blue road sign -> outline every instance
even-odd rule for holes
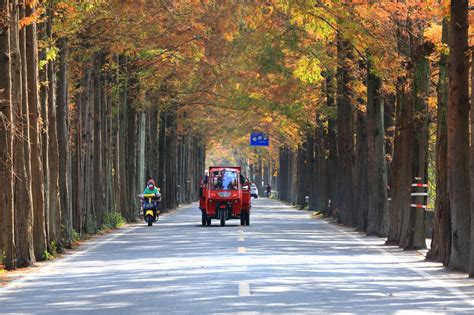
[[[250,142],[250,146],[269,146],[269,140],[268,136],[264,133],[260,132],[253,132],[252,134],[251,132]]]

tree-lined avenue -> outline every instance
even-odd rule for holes
[[[203,227],[199,225],[199,212],[194,204],[164,216],[159,224],[150,228],[142,224],[133,225],[110,235],[101,236],[71,256],[55,262],[0,290],[1,312],[38,313],[58,314],[87,312],[100,314],[135,313],[182,314],[229,313],[326,313],[341,312],[354,314],[420,312],[449,313],[453,312],[470,313],[474,311],[474,291],[469,280],[443,270],[440,264],[424,261],[422,256],[383,245],[383,238],[365,237],[361,234],[310,216],[307,211],[300,211],[274,200],[260,199],[254,203],[251,226],[240,227],[237,221],[229,221],[226,227],[217,226]]]

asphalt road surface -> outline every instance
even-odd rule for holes
[[[162,217],[157,226],[147,227],[143,222],[99,238],[83,247],[81,251],[47,265],[0,289],[0,313],[100,314],[141,313],[182,314],[237,313],[241,314],[304,313],[314,314],[339,313],[353,314],[456,313],[474,313],[474,283],[461,274],[447,272],[438,264],[425,262],[420,254],[402,252],[397,248],[383,246],[383,239],[366,237],[349,229],[330,224],[323,220],[311,218],[308,212],[296,210],[277,201],[259,198],[254,204],[250,226],[241,227],[238,220],[227,221],[227,226],[219,227],[216,220],[211,227],[200,227],[201,214],[194,204]]]

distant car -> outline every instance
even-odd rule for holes
[[[250,189],[250,193],[252,197],[257,198],[258,198],[258,189],[256,185],[255,184],[251,184]]]

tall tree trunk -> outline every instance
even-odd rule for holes
[[[0,245],[0,250],[3,249],[5,254],[3,262],[7,270],[11,270],[16,269],[15,226],[14,207],[14,182],[13,171],[14,173],[13,150],[14,116],[13,115],[14,111],[12,99],[12,77],[10,59],[11,54],[10,47],[10,30],[11,26],[7,23],[14,17],[10,15],[9,4],[9,0],[0,0],[0,16],[4,17],[0,22],[0,147],[5,148],[0,151],[0,205],[2,209],[0,215],[1,222],[0,227],[0,234],[2,234]]]
[[[451,223],[447,176],[448,167],[447,160],[447,121],[448,91],[447,70],[448,54],[442,53],[440,58],[439,67],[439,74],[437,91],[438,101],[437,115],[436,170],[436,191],[435,212],[433,226],[433,234],[431,247],[427,255],[427,259],[442,262],[445,266],[449,265],[449,261],[451,248]],[[444,18],[443,23],[442,39],[445,44],[448,40],[448,20]],[[471,116],[473,112],[471,109]]]
[[[103,221],[105,203],[104,196],[104,186],[109,184],[104,181],[105,175],[102,161],[103,157],[102,150],[104,146],[101,130],[105,128],[105,122],[102,118],[102,110],[103,106],[102,101],[102,91],[103,87],[101,77],[101,69],[103,65],[103,55],[98,54],[94,63],[95,72],[94,77],[94,96],[93,103],[94,112],[92,117],[92,121],[94,126],[93,143],[94,159],[92,160],[93,174],[93,204],[95,219],[99,227],[102,225]]]
[[[49,117],[48,110],[49,84],[45,84],[48,82],[48,69],[50,65],[46,64],[39,70],[39,82],[40,86],[39,97],[41,118],[40,119],[39,127],[41,146],[41,162],[43,170],[44,196],[44,211],[45,217],[46,235],[48,247],[48,252],[52,251],[49,246],[50,242],[50,224],[49,220],[50,214],[49,198],[50,182],[49,151]],[[38,37],[45,42],[48,39],[46,29],[46,23],[38,24]],[[39,52],[38,60],[46,60],[46,48],[42,48]]]
[[[471,120],[470,125],[471,123],[471,136],[470,159],[471,171],[470,175],[472,180],[474,177],[474,128],[473,130],[474,124],[474,46],[471,46],[470,50],[471,54],[471,111],[470,116]],[[471,182],[471,246],[470,250],[471,252],[470,256],[469,277],[474,277],[474,243],[473,245],[474,237],[474,183]]]
[[[26,96],[24,92],[23,68],[22,57],[20,51],[20,37],[19,24],[20,8],[18,0],[12,1],[11,35],[10,42],[11,46],[12,94],[12,105],[14,112],[14,125],[18,127],[13,141],[14,167],[15,176],[14,189],[15,221],[15,242],[17,246],[17,262],[19,267],[30,266],[35,263],[35,257],[33,247],[33,232],[32,230],[33,210],[30,178],[28,174],[29,164],[29,152],[28,125],[28,114],[23,105],[27,102],[23,100]]]
[[[386,165],[387,180],[388,186],[388,190],[389,192],[392,185],[392,181],[391,174],[392,176],[391,166],[393,159],[394,145],[395,131],[396,101],[396,97],[394,93],[389,95],[385,96],[384,105],[384,116],[385,138],[385,143]],[[391,197],[390,192],[387,196]]]
[[[380,78],[372,72],[375,70],[369,65],[367,82],[368,94],[367,112],[368,120],[367,128],[368,138],[368,173],[369,197],[368,210],[367,235],[373,235],[386,236],[388,232],[388,209],[387,178],[385,154],[384,113],[384,100],[381,94],[382,83]]]
[[[59,53],[59,61],[57,95],[57,132],[58,136],[59,168],[59,185],[61,212],[60,211],[61,221],[63,227],[62,236],[66,246],[70,246],[72,242],[73,221],[72,208],[72,176],[71,172],[72,166],[69,133],[69,117],[68,76],[68,63],[69,49],[67,39],[63,38],[58,41]]]
[[[338,53],[337,84],[337,130],[338,174],[338,185],[339,189],[337,197],[337,207],[342,223],[354,226],[356,222],[352,222],[353,200],[353,156],[354,152],[353,127],[353,118],[351,82],[353,80],[350,67],[352,55],[350,44],[348,41],[339,38],[337,43]]]
[[[159,160],[159,165],[158,180],[157,185],[163,187],[162,194],[164,196],[165,191],[169,185],[168,184],[168,180],[166,172],[166,154],[165,154],[168,149],[168,137],[166,136],[167,128],[167,120],[168,116],[167,116],[165,111],[162,111],[159,116],[159,147],[158,152]],[[164,198],[163,197],[161,205],[163,209],[168,209],[170,201]]]
[[[47,101],[48,113],[48,149],[49,175],[48,203],[49,209],[49,242],[56,242],[56,244],[60,245],[61,231],[61,215],[60,211],[61,207],[61,202],[59,192],[59,150],[57,124],[58,124],[57,115],[56,82],[56,66],[54,61],[49,61],[47,69],[48,93]],[[47,33],[50,39],[52,35],[51,24],[51,12],[48,13],[47,29]],[[60,251],[62,246],[57,246]]]
[[[430,74],[430,65],[427,57],[432,51],[432,44],[427,42],[414,47],[412,58],[414,65],[414,72],[412,90],[413,99],[415,103],[415,108],[413,138],[414,141],[412,149],[413,153],[412,168],[412,175],[413,179],[420,178],[423,183],[427,183],[428,179],[428,160],[429,126],[429,115],[427,101],[429,94]],[[426,248],[426,214],[425,209],[417,207],[411,207],[409,208],[404,208],[403,221],[401,240],[399,245],[405,249],[419,249]],[[426,205],[426,197],[422,196],[415,196],[410,198],[411,203]]]
[[[451,211],[452,233],[452,246],[449,267],[455,270],[469,271],[472,276],[473,269],[469,267],[469,260],[471,228],[471,192],[469,156],[469,91],[468,44],[468,22],[467,18],[468,6],[468,0],[451,0],[451,16],[449,28],[449,46],[450,50],[448,71],[449,81],[449,90],[447,120],[448,132],[448,188]],[[474,263],[474,259],[470,260]]]
[[[368,159],[368,150],[367,113],[360,108],[360,106],[356,113],[356,151],[355,166],[354,191],[358,191],[354,196],[354,210],[353,212],[355,216],[353,220],[359,231],[366,231],[367,227],[369,200],[369,177],[368,168],[369,164]]]
[[[327,134],[324,140],[324,145],[325,149],[328,153],[326,159],[326,181],[325,185],[327,189],[326,201],[324,199],[324,207],[326,215],[333,215],[333,209],[335,204],[338,184],[337,181],[338,172],[337,149],[336,133],[335,106],[335,99],[336,93],[335,80],[333,75],[326,73],[326,103],[328,110],[328,129]]]
[[[306,184],[306,172],[307,172],[305,160],[307,143],[306,141],[299,149],[298,148],[296,161],[297,175],[296,184],[297,188],[296,195],[296,203],[302,210],[305,205],[305,198],[308,194],[308,187]],[[262,188],[262,194],[263,192],[263,186]]]
[[[31,176],[33,200],[34,222],[33,228],[34,236],[34,246],[36,259],[39,260],[43,259],[44,253],[47,249],[46,225],[45,212],[44,189],[44,176],[41,158],[40,127],[39,122],[41,116],[40,112],[39,93],[38,52],[37,29],[35,20],[31,24],[26,27],[26,48],[27,70],[28,94],[28,107],[30,131],[31,153]],[[34,5],[26,5],[26,16],[30,17],[34,15],[36,11]]]
[[[146,113],[141,111],[140,116],[139,130],[138,153],[139,157],[138,164],[138,185],[143,185],[146,183],[145,172],[145,154],[146,146],[145,148],[146,140]],[[155,136],[152,140],[156,140]]]
[[[321,115],[319,112],[316,118],[316,122],[314,148],[314,160],[313,164],[314,170],[312,174],[314,189],[313,187],[314,196],[312,201],[314,205],[314,210],[317,210],[326,213],[326,207],[325,206],[328,198],[327,193],[330,189],[326,185],[327,178],[328,176],[327,171],[326,154],[326,150],[324,144],[324,140],[326,136]]]
[[[387,244],[399,244],[401,235],[402,215],[403,209],[410,208],[410,197],[411,184],[413,180],[412,175],[412,168],[411,164],[413,153],[412,137],[414,125],[413,116],[413,105],[412,96],[407,87],[403,79],[399,79],[397,91],[397,107],[396,128],[394,146],[394,152],[392,164],[392,177],[391,200],[389,210],[389,231]]]
[[[133,103],[132,94],[128,93],[128,98],[126,112],[127,110],[127,120],[126,153],[126,161],[127,193],[127,217],[128,221],[132,221],[136,219],[136,214],[138,207],[136,195],[138,194],[137,189],[137,178],[136,174],[137,166],[137,112],[129,105]],[[134,85],[133,81],[130,82],[130,88]]]

